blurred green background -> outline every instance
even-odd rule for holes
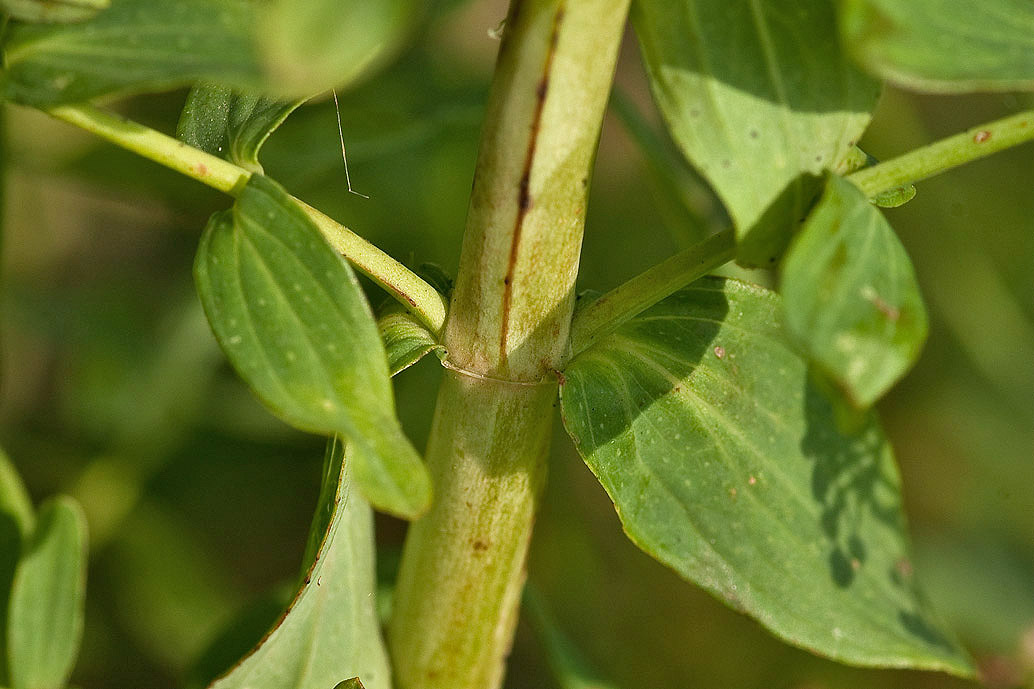
[[[32,111],[5,108],[3,351],[0,438],[36,498],[68,491],[85,504],[92,534],[85,643],[73,680],[82,687],[180,687],[212,637],[234,616],[296,575],[318,489],[322,441],[287,429],[255,402],[224,361],[203,319],[190,274],[195,244],[209,214],[230,205],[227,198]],[[931,314],[931,336],[918,366],[880,406],[903,472],[918,578],[978,660],[986,687],[1034,686],[1034,147],[1031,143],[920,184],[916,200],[886,213],[913,257]],[[489,35],[505,13],[503,2],[442,3],[399,60],[340,96],[352,183],[369,201],[346,193],[333,106],[327,99],[305,106],[292,116],[262,152],[266,171],[294,192],[411,265],[434,261],[454,273],[474,163],[480,118],[498,42]],[[844,668],[786,646],[646,557],[626,541],[605,494],[573,451],[558,422],[551,474],[532,549],[530,575],[564,628],[601,672],[625,688],[973,687],[943,675]],[[586,231],[581,288],[607,289],[651,265],[721,221],[721,210],[686,168],[667,178],[657,173],[671,152],[652,107],[631,33],[617,75],[625,117],[608,116],[599,153]],[[862,146],[882,159],[990,119],[1034,106],[1031,96],[922,97],[888,89]],[[426,435],[438,372],[433,356],[396,378],[400,415],[419,447]],[[511,689],[552,687],[538,642],[522,623],[506,681]],[[173,132],[185,91],[121,102],[120,111],[164,131]],[[401,544],[404,524],[379,517],[378,537],[389,556]],[[659,151],[645,156],[629,123],[651,132]]]

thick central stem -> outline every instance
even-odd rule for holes
[[[439,393],[427,458],[435,483],[435,502],[429,514],[412,526],[405,546],[388,634],[398,689],[493,689],[501,683],[505,658],[511,643],[534,513],[545,472],[556,387],[552,371],[561,365],[569,346],[569,333],[589,180],[629,0],[514,0],[508,18],[486,114],[456,286],[444,334],[450,365]]]

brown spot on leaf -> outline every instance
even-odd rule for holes
[[[991,139],[992,135],[990,131],[984,130],[979,130],[974,134],[973,141],[976,143],[982,143],[987,141]]]

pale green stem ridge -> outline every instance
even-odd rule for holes
[[[250,172],[232,163],[188,145],[174,138],[122,117],[90,105],[58,106],[47,111],[50,115],[96,135],[112,143],[230,195],[236,196],[251,176]],[[434,333],[440,333],[445,321],[447,302],[432,286],[402,264],[366,240],[302,201],[295,199],[316,225],[330,244],[360,271],[376,282],[422,321]]]
[[[572,357],[585,350],[602,337],[647,308],[734,258],[735,254],[735,237],[732,229],[726,229],[712,235],[703,241],[676,254],[620,285],[592,302],[576,313],[571,332]]]
[[[971,128],[962,133],[948,137],[873,166],[850,174],[846,178],[858,186],[870,198],[904,185],[918,181],[950,169],[1034,139],[1034,110],[1030,110]]]

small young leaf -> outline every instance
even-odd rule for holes
[[[63,23],[85,21],[110,6],[110,0],[1,0],[0,8],[9,14],[11,18],[22,21],[36,23]]]
[[[332,687],[344,676],[360,675],[371,689],[390,689],[390,673],[376,613],[373,526],[371,509],[352,485],[352,456],[341,440],[334,438],[328,444],[323,483],[309,541],[315,545],[306,556],[307,570],[300,590],[281,619],[255,649],[222,678],[210,685],[210,689],[310,689],[314,687]]]
[[[214,155],[225,157],[224,153],[228,147],[227,135],[230,111],[234,96],[233,89],[215,84],[204,82],[193,86],[187,96],[177,127],[176,134],[177,138],[189,145]]]
[[[869,666],[938,669],[964,675],[973,672],[967,660],[923,602],[911,577],[898,476],[890,447],[872,413],[852,434],[838,429],[830,403],[809,380],[808,365],[785,340],[778,297],[764,289],[731,280],[706,278],[658,303],[575,358],[564,373],[561,394],[564,423],[586,462],[613,500],[627,534],[643,550],[789,642],[843,662]]]
[[[914,198],[917,192],[914,184],[906,184],[878,194],[869,201],[876,206],[886,208],[893,208],[901,206]],[[877,159],[854,145],[849,153],[833,171],[835,174],[843,176],[862,169],[873,166],[879,163]]]
[[[334,689],[365,689],[363,684],[358,677],[355,677],[341,682],[334,687]]]
[[[297,428],[326,435],[343,434],[354,444],[357,482],[366,496],[377,508],[412,519],[429,506],[431,491],[429,474],[396,420],[388,367],[376,324],[351,268],[330,246],[301,209],[278,184],[260,175],[253,175],[231,211],[214,215],[201,241],[195,265],[195,277],[202,302],[218,341],[241,376],[272,411]]]
[[[387,355],[391,377],[415,364],[427,354],[433,351],[441,354],[446,350],[437,341],[433,334],[417,319],[410,314],[395,301],[391,300],[382,309],[377,322]]]
[[[916,187],[912,184],[906,184],[878,194],[870,200],[872,204],[881,208],[897,208],[909,202],[916,196],[917,192]]]
[[[5,46],[5,71],[3,79],[3,96],[11,100],[40,107],[85,101],[100,96],[167,89],[206,79],[242,86],[260,87],[262,70],[257,60],[254,43],[255,4],[247,0],[115,0],[109,8],[87,22],[59,25],[18,25],[11,27]]]
[[[229,112],[228,132],[229,148],[229,159],[241,166],[252,171],[261,173],[263,169],[258,160],[259,150],[268,138],[294,110],[304,103],[306,99],[297,99],[289,101],[282,101],[262,96],[240,94],[236,94]]]
[[[304,100],[285,102],[262,96],[246,94],[213,83],[201,83],[193,87],[189,93],[177,127],[177,137],[186,143],[231,161],[253,172],[263,173],[263,169],[258,160],[258,152],[267,139]]]
[[[828,180],[826,190],[783,259],[780,291],[784,299],[787,328],[811,359],[837,382],[855,405],[864,409],[877,400],[915,363],[927,335],[927,317],[909,257],[887,221],[858,188],[842,178],[834,176]]]
[[[61,497],[45,503],[40,509],[37,523],[16,570],[12,586],[7,624],[8,656],[8,670],[12,689],[63,689],[76,660],[82,633],[86,574],[86,521],[81,509],[71,498]]]
[[[835,13],[829,0],[777,0],[766,2],[732,2],[709,0],[650,0],[633,4],[633,17],[655,97],[676,143],[712,186],[727,208],[735,224],[739,246],[738,261],[750,265],[772,265],[785,247],[797,222],[805,214],[817,187],[816,176],[839,165],[866,126],[880,90],[877,83],[852,67],[837,43]]]
[[[960,93],[976,91],[1028,90],[1034,88],[1034,5],[1028,0],[981,0],[977,2],[959,2],[955,0],[840,0],[840,29],[845,44],[862,65],[878,76],[906,88],[933,93]]]
[[[274,0],[267,7],[261,20],[259,37],[262,55],[273,85],[277,92],[303,97],[341,87],[365,75],[373,65],[379,63],[396,52],[413,24],[421,4],[413,0],[311,0],[305,3],[294,0]]]

